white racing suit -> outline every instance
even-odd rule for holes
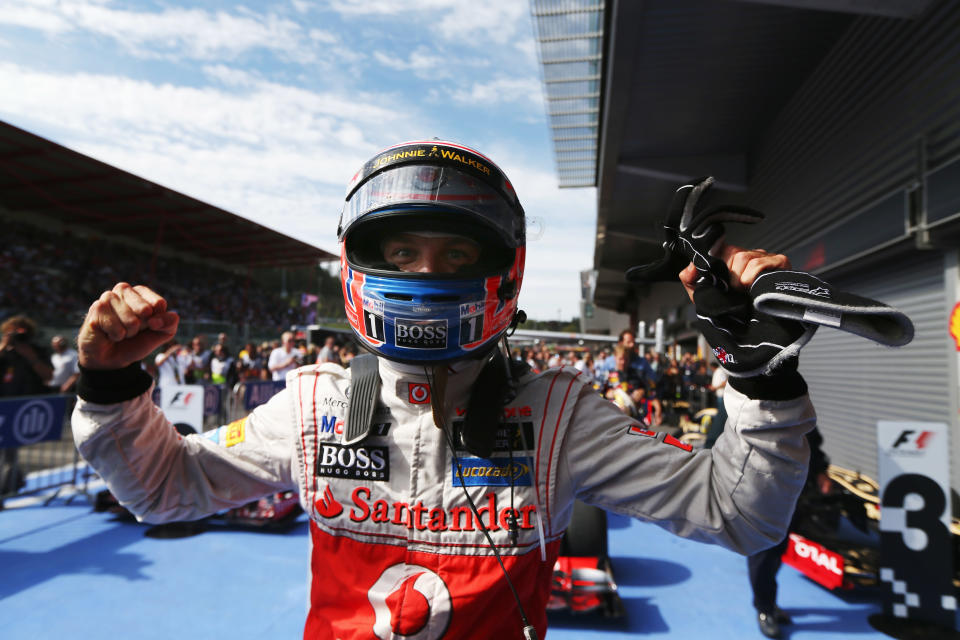
[[[540,637],[544,636],[553,565],[576,498],[614,512],[656,522],[677,534],[751,554],[782,539],[806,473],[808,450],[803,434],[814,426],[814,412],[806,394],[789,401],[752,401],[731,388],[725,393],[729,424],[713,449],[696,453],[681,442],[632,421],[590,387],[573,367],[522,377],[517,397],[504,409],[506,428],[501,427],[491,459],[475,458],[465,451],[456,451],[465,484],[480,512],[479,522],[470,511],[455,471],[454,457],[432,415],[429,384],[423,370],[380,360],[382,387],[371,436],[356,446],[341,446],[351,372],[331,364],[304,367],[288,374],[286,388],[244,419],[205,434],[181,438],[146,393],[115,405],[79,401],[72,423],[80,453],[98,470],[121,503],[147,522],[195,519],[281,490],[296,489],[310,518],[311,562],[310,608],[303,636],[317,639],[456,638],[522,638],[522,625],[512,595],[481,529],[487,530],[502,553],[504,564]],[[455,430],[460,424],[479,363],[457,363],[446,384],[446,420]],[[515,509],[520,538],[513,547],[507,527],[511,507]]]

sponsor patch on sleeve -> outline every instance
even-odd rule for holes
[[[227,427],[225,426],[220,426],[220,427],[201,433],[202,437],[214,443],[223,446],[223,440]]]
[[[643,425],[633,424],[628,426],[628,432],[633,435],[637,435],[651,438],[655,438],[658,432],[645,428]]]
[[[628,427],[628,434],[645,437],[660,441],[664,444],[672,446],[687,452],[692,452],[693,447],[692,444],[684,442],[668,434],[663,434],[639,424],[630,424]]]
[[[225,428],[225,446],[230,447],[245,441],[245,427],[246,417],[235,421],[229,424]]]

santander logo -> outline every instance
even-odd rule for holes
[[[343,511],[343,506],[334,498],[329,483],[325,489],[322,496],[315,501],[314,505],[320,516],[327,518],[332,518],[340,515]]]

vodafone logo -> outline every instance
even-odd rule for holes
[[[412,404],[426,404],[430,403],[430,388],[428,384],[424,383],[408,383],[408,401]]]
[[[437,574],[421,566],[401,563],[387,568],[368,591],[368,599],[375,612],[373,631],[377,639],[386,640],[399,636],[409,640],[435,640],[441,638],[447,630],[452,612],[451,598],[447,586]]]

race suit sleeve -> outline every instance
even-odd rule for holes
[[[198,519],[224,509],[239,506],[268,494],[297,487],[292,472],[296,450],[286,391],[282,391],[245,418],[200,435],[180,436],[158,407],[152,402],[149,390],[132,399],[117,403],[100,404],[79,398],[72,419],[74,438],[80,453],[102,477],[118,501],[143,521],[152,523]]]
[[[689,445],[625,418],[615,407],[588,388],[582,390],[565,438],[558,476],[558,495],[569,491],[579,499],[611,511],[655,522],[673,533],[700,541],[719,544],[746,555],[778,543],[785,534],[806,475],[809,448],[804,434],[815,426],[815,413],[807,395],[788,401],[752,400],[728,386],[724,399],[729,417],[724,433],[712,449],[692,452]]]

